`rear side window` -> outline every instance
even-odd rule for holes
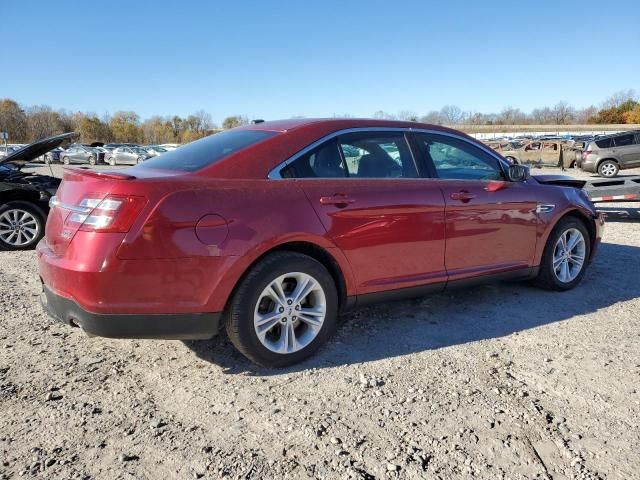
[[[403,133],[394,132],[360,132],[341,135],[338,141],[344,157],[349,177],[364,178],[418,178],[418,173],[412,155]]]
[[[634,144],[634,135],[632,134],[628,134],[626,135],[622,135],[614,138],[615,146],[618,147],[632,145]]]
[[[607,138],[599,140],[598,140],[595,142],[598,147],[601,148],[610,148],[614,145],[612,145],[613,139],[611,138]]]
[[[145,161],[140,167],[172,170],[195,171],[212,164],[228,156],[263,140],[275,136],[276,132],[253,130],[230,130],[209,136]]]
[[[339,178],[347,176],[337,145],[336,140],[332,139],[324,143],[303,155],[281,171],[282,178]]]

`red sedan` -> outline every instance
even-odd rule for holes
[[[224,327],[235,346],[252,361],[267,366],[288,366],[310,355],[335,332],[338,315],[347,309],[390,298],[418,296],[457,286],[500,279],[532,279],[543,288],[565,291],[579,284],[601,238],[603,223],[577,180],[556,176],[531,177],[526,166],[509,164],[500,155],[465,134],[450,129],[411,122],[343,119],[297,120],[258,123],[212,135],[126,170],[66,169],[63,182],[52,202],[45,237],[37,247],[46,310],[57,320],[99,336],[125,338],[208,339]]]

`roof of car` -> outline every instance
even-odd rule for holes
[[[403,128],[430,129],[447,131],[449,129],[445,127],[410,121],[404,121],[360,118],[298,118],[294,119],[268,121],[247,125],[240,128],[252,130],[263,130],[284,132],[305,127],[314,126],[321,126],[329,130],[334,129],[374,127]]]

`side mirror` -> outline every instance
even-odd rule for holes
[[[517,164],[513,164],[509,166],[508,173],[508,180],[512,182],[523,182],[527,180],[530,176],[530,172],[529,167],[522,165]]]

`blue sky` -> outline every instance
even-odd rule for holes
[[[611,3],[590,1],[481,2],[450,0],[444,2],[410,1],[302,1],[136,1],[2,0],[0,30],[6,63],[0,78],[0,97],[10,97],[26,105],[45,104],[58,108],[104,113],[131,109],[143,116],[175,114],[186,115],[202,108],[211,113],[216,123],[234,113],[265,119],[340,115],[370,116],[379,109],[393,113],[408,109],[422,114],[451,103],[470,111],[498,111],[507,105],[527,110],[565,100],[579,107],[598,103],[619,89],[640,89],[640,64],[637,53],[640,46],[640,2],[623,0]]]

